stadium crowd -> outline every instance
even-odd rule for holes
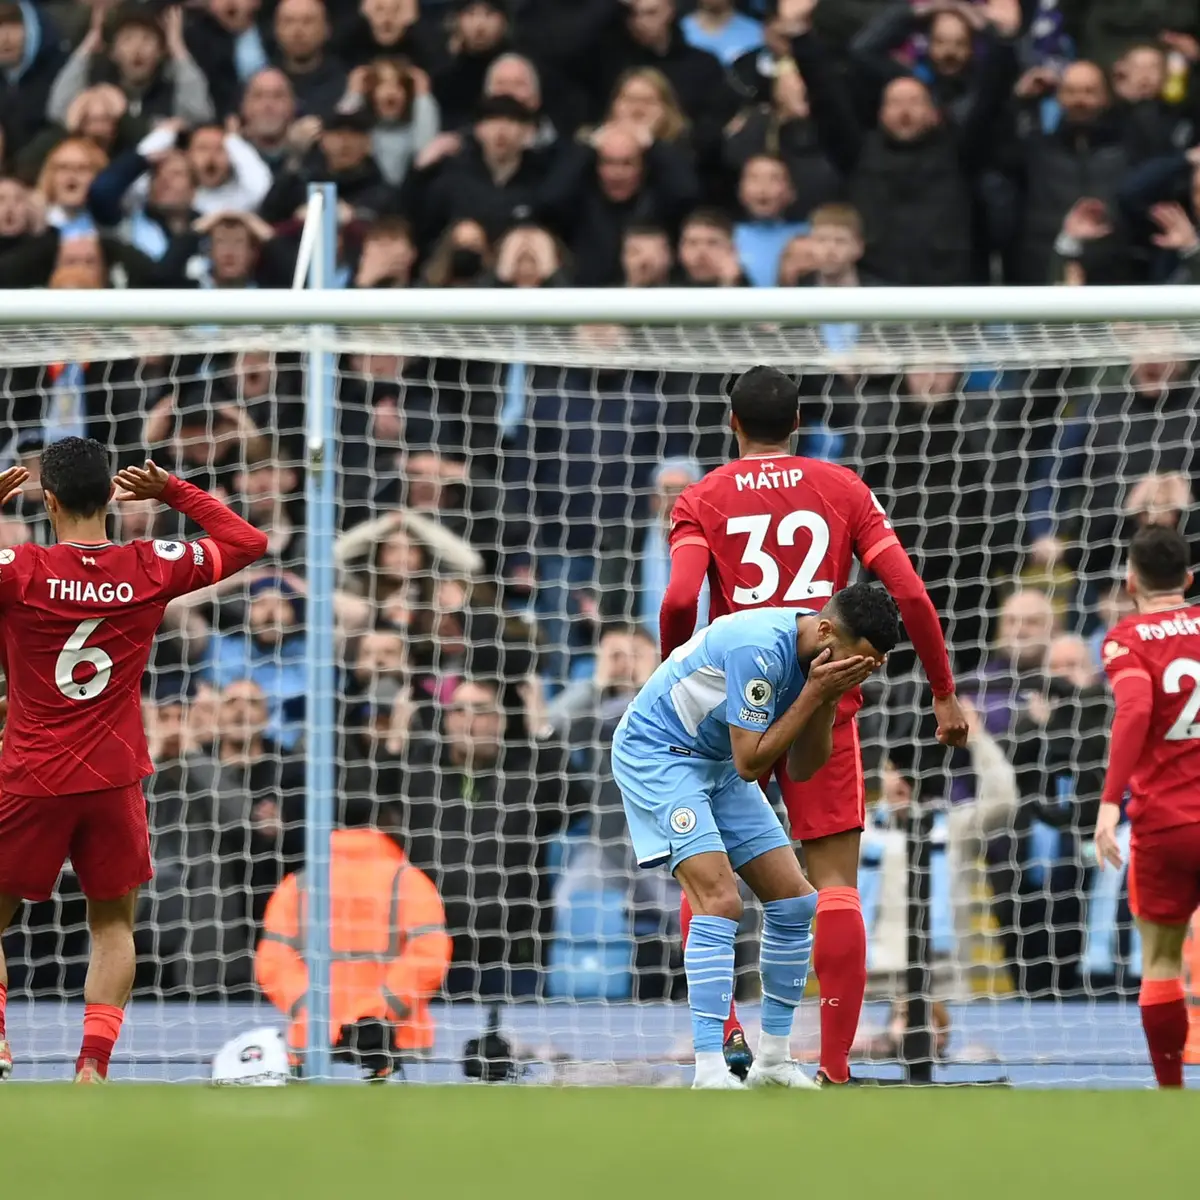
[[[337,288],[788,287],[1192,281],[1200,263],[1200,6],[1192,0],[917,0],[198,0],[185,4],[0,0],[0,288],[271,288],[291,285],[310,181],[338,185]],[[579,366],[348,353],[338,362],[339,823],[390,829],[438,888],[453,941],[450,993],[660,995],[677,985],[672,884],[634,870],[606,755],[615,721],[657,662],[656,616],[667,576],[666,523],[676,494],[729,454],[724,373],[603,366],[621,331],[586,329]],[[1123,605],[1120,546],[1141,521],[1195,525],[1197,366],[1157,344],[1132,366],[948,371],[934,361],[898,371],[804,371],[799,450],[858,469],[886,508],[941,611],[979,735],[955,765],[944,820],[955,960],[966,978],[1008,963],[1011,983],[1034,994],[1071,993],[1086,977],[1117,974],[1128,950],[1084,946],[1094,871],[1085,856],[1105,753],[1098,635]],[[267,564],[171,607],[155,655],[145,713],[157,774],[149,784],[157,879],[144,900],[142,985],[172,995],[240,994],[254,986],[254,952],[272,893],[303,862],[306,591],[304,372],[298,357],[252,349],[233,355],[109,357],[4,369],[2,455],[35,469],[29,490],[0,520],[0,545],[49,536],[35,481],[39,448],[65,433],[87,433],[109,444],[122,465],[146,456],[227,499],[270,538]],[[921,697],[911,658],[899,653],[863,724],[884,827],[905,813],[913,786],[930,796],[943,772],[916,751],[930,731],[904,725]],[[62,988],[77,896],[65,891],[24,924],[26,984]],[[120,507],[117,537],[191,535],[146,501]],[[615,913],[624,969],[597,968],[594,944]],[[818,330],[827,353],[851,355],[864,330],[845,323]]]

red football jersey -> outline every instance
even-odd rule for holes
[[[1130,780],[1131,801],[1127,810],[1135,831],[1150,832],[1200,822],[1200,606],[1187,606],[1171,611],[1130,614],[1109,632],[1102,648],[1106,673],[1113,687],[1126,673],[1149,678],[1153,695],[1150,723],[1142,750]]]
[[[28,544],[0,551],[0,641],[8,692],[8,713],[0,765],[0,791],[21,795],[67,795],[131,785],[152,773],[141,711],[141,680],[164,609],[169,600],[214,582],[220,575],[220,551],[207,539],[193,543],[161,541],[91,546],[65,543],[47,547]]]
[[[881,505],[860,477],[840,465],[797,456],[741,458],[717,468],[682,492],[672,512],[671,548],[695,542],[708,546],[712,557],[709,573],[712,617],[759,606],[819,608],[837,591],[847,586],[855,555],[867,567],[884,550],[899,543]]]

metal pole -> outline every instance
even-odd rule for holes
[[[313,325],[307,363],[307,421],[308,467],[306,483],[308,594],[306,741],[306,860],[307,906],[306,953],[309,979],[307,1036],[305,1077],[319,1082],[330,1078],[331,1048],[330,1009],[330,854],[336,783],[335,743],[334,574],[333,560],[336,524],[334,416],[334,364],[321,328]],[[311,290],[329,288],[337,267],[337,192],[333,184],[314,184],[309,186],[309,205],[323,205],[308,281]]]

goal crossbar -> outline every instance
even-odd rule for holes
[[[0,290],[0,326],[149,324],[178,326],[207,321],[238,325],[324,324],[369,325],[438,323],[484,325],[605,323],[639,325],[840,322],[931,322],[958,324],[1200,320],[1200,289],[1188,285],[1155,288],[1103,287],[1076,288],[1016,287],[695,290],[691,289],[413,289],[310,291],[260,290],[216,291],[174,290],[35,291]]]

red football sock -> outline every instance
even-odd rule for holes
[[[1158,1085],[1163,1088],[1181,1088],[1183,1084],[1183,1059],[1189,1024],[1187,1004],[1181,979],[1142,980],[1139,1001],[1142,1023]]]
[[[5,1021],[7,997],[7,984],[0,984],[0,1040],[4,1040],[6,1033],[6,1026]]]
[[[692,917],[692,911],[686,894],[681,894],[680,914],[681,934],[683,945],[685,948]],[[729,1015],[725,1022],[724,1029],[724,1038],[728,1038],[733,1030],[742,1028],[736,1012],[736,1006],[731,999]]]
[[[106,1077],[112,1053],[120,1032],[124,1015],[123,1009],[109,1005],[89,1003],[85,1005],[83,1039],[76,1065],[77,1073],[88,1060],[94,1060],[102,1077]]]
[[[841,1083],[849,1079],[849,1054],[857,1030],[866,988],[866,934],[858,889],[849,887],[835,887],[818,890],[813,968],[818,978],[820,994],[820,1066],[832,1082]]]

